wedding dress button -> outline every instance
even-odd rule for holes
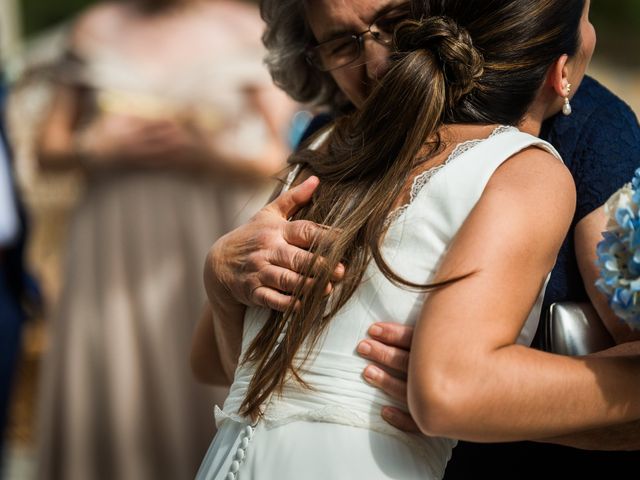
[[[253,429],[250,425],[246,426],[244,432],[247,438],[251,439],[253,435]]]
[[[230,468],[230,472],[236,474],[234,473],[238,472],[240,465],[238,461],[233,461],[231,464]]]
[[[226,475],[225,480],[235,480],[236,476],[235,474],[230,472]]]
[[[245,455],[245,450],[241,448],[239,448],[236,453],[236,458],[238,461],[242,461],[244,459]]]
[[[242,439],[241,444],[241,448],[246,449],[249,443],[249,439],[245,437],[245,438]]]

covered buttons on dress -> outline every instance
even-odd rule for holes
[[[241,464],[246,456],[246,450],[252,437],[253,437],[254,429],[251,425],[247,425],[243,430],[241,435],[241,439],[238,447],[235,453],[234,459],[229,467],[229,471],[226,476],[224,480],[236,480],[238,471],[239,471]]]

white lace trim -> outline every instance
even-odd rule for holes
[[[340,405],[328,405],[320,408],[299,410],[279,404],[277,409],[267,408],[261,420],[267,429],[279,427],[293,422],[300,421],[331,423],[367,429],[391,436],[401,441],[414,450],[431,465],[436,466],[441,459],[448,459],[452,449],[457,445],[457,440],[422,436],[424,435],[408,433],[395,428],[386,422],[380,417],[376,419]],[[237,414],[230,414],[215,406],[215,412],[216,424],[219,430],[225,422],[232,421],[243,425],[256,426],[257,422],[251,423],[248,419]]]
[[[500,125],[494,129],[486,139],[475,139],[466,141],[458,144],[444,162],[432,168],[428,169],[414,177],[410,191],[410,195],[409,202],[392,211],[387,218],[386,223],[387,225],[394,222],[400,218],[415,200],[422,189],[437,173],[449,163],[463,154],[472,149],[479,144],[488,139],[508,131],[517,130],[517,128],[512,126]]]

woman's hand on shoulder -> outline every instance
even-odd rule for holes
[[[286,220],[309,200],[318,184],[317,177],[311,177],[283,194],[262,209],[246,224],[230,232],[216,241],[209,251],[205,265],[204,276],[206,291],[213,305],[221,301],[234,302],[241,305],[264,307],[284,312],[292,300],[291,293],[300,282],[310,283],[314,280],[299,275],[314,255],[308,249],[323,236],[331,234],[329,230],[312,222],[301,220],[290,222]],[[339,281],[345,269],[340,265],[334,274],[334,281]],[[333,286],[327,285],[327,294]]]

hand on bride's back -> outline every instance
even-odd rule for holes
[[[368,332],[370,337],[362,340],[357,347],[357,352],[364,358],[372,362],[363,372],[364,379],[370,384],[383,391],[393,398],[407,405],[407,376],[411,343],[413,336],[413,327],[396,323],[388,323],[380,322],[371,326]],[[401,430],[416,433],[420,431],[416,423],[408,412],[408,406],[405,410],[390,406],[386,406],[381,410],[381,415],[388,423]]]
[[[221,237],[210,249],[204,269],[205,288],[213,306],[223,297],[237,304],[269,308],[283,312],[293,300],[291,293],[301,281],[310,284],[312,280],[301,275],[313,255],[308,250],[314,243],[331,234],[329,230],[315,223],[303,220],[291,221],[286,220],[309,200],[317,185],[317,179],[309,179],[281,195],[263,208],[246,224]],[[344,274],[344,266],[338,265],[331,281],[339,281]],[[326,294],[331,291],[332,285],[328,284]]]

